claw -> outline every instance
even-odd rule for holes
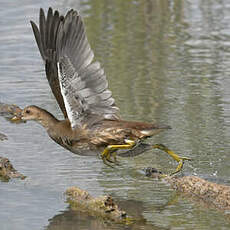
[[[103,161],[107,166],[108,164],[108,162],[113,163],[119,165],[117,161],[116,156],[117,152],[115,152],[119,149],[129,149],[133,147],[136,143],[135,141],[126,139],[124,140],[126,144],[120,145],[108,145],[104,150],[101,155]],[[111,160],[111,157],[113,157],[114,161]]]
[[[171,150],[170,150],[165,146],[162,144],[157,144],[152,147],[154,148],[160,149],[162,150],[169,154],[172,158],[178,162],[178,165],[175,171],[170,174],[170,176],[171,176],[181,171],[183,167],[185,159],[186,160],[190,161],[193,159],[186,157],[181,157],[175,153]]]

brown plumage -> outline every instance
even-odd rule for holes
[[[118,149],[113,146],[125,146],[131,148],[139,143],[146,138],[154,135],[165,129],[169,129],[169,126],[159,126],[154,124],[121,120],[119,112],[111,93],[108,89],[108,83],[104,71],[98,62],[93,62],[93,53],[88,42],[82,20],[77,11],[71,10],[67,13],[65,17],[59,15],[58,11],[53,12],[50,7],[46,18],[43,9],[40,10],[39,29],[33,21],[31,23],[37,44],[41,55],[45,63],[46,74],[49,84],[56,99],[63,113],[65,120],[60,121],[47,111],[36,106],[28,106],[22,111],[21,118],[24,120],[34,120],[40,123],[44,127],[51,138],[56,142],[65,148],[75,153],[86,155],[96,154],[106,148],[106,152],[113,152]],[[103,152],[102,156],[109,160],[110,156],[107,153]]]
[[[80,155],[94,155],[101,151],[109,145],[120,145],[125,144],[126,139],[135,141],[136,143],[146,138],[154,135],[165,129],[171,128],[168,126],[163,126],[161,127],[154,124],[148,123],[138,122],[119,120],[97,119],[93,118],[94,123],[89,125],[86,121],[82,127],[78,127],[74,129],[71,128],[71,124],[69,119],[61,120],[56,119],[53,115],[45,110],[33,105],[24,108],[21,114],[21,118],[24,120],[34,120],[41,124],[46,130],[49,136],[57,143],[69,150]]]

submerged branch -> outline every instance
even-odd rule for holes
[[[195,176],[185,176],[181,177],[171,176],[167,176],[162,178],[166,181],[177,191],[182,193],[185,195],[201,200],[207,204],[220,210],[230,210],[230,186],[214,183]],[[162,176],[161,172],[157,171],[158,170],[152,168],[148,168],[146,171],[146,175],[154,178],[161,179],[162,177]]]
[[[131,222],[131,220],[127,215],[125,211],[121,210],[118,206],[114,201],[111,196],[107,196],[107,195],[94,198],[86,191],[79,189],[81,188],[75,187],[71,187],[66,190],[67,202],[69,203],[72,210],[76,210],[78,211],[85,212],[89,215],[118,223],[127,223]]]

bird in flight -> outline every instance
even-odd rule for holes
[[[20,117],[23,120],[34,120],[41,124],[46,130],[49,136],[57,143],[72,152],[81,155],[97,155],[99,152],[104,163],[111,165],[117,162],[116,158],[117,150],[121,149],[130,151],[142,144],[145,139],[171,127],[149,123],[122,120],[119,113],[119,109],[116,105],[111,92],[108,88],[108,83],[104,71],[99,62],[93,61],[94,54],[89,44],[82,19],[78,12],[72,9],[64,16],[60,15],[58,11],[54,11],[50,7],[46,16],[41,8],[38,27],[32,20],[31,24],[38,48],[45,64],[46,76],[52,91],[63,114],[64,120],[59,120],[49,112],[37,106],[33,105],[28,106],[22,110]],[[169,154],[178,162],[178,166],[175,172],[180,171],[183,165],[184,160],[189,160],[189,158],[179,156],[162,145],[154,145],[151,147],[163,150]]]

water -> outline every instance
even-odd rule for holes
[[[230,82],[229,78],[230,62],[230,31],[229,16],[230,4],[227,0],[217,1],[206,1],[196,0],[190,1],[138,0],[122,1],[91,0],[85,1],[41,0],[37,1],[27,0],[15,1],[1,0],[0,9],[0,67],[1,71],[0,84],[0,101],[7,103],[14,103],[22,107],[33,104],[43,107],[60,118],[61,114],[45,78],[44,67],[34,40],[29,22],[31,20],[38,21],[39,8],[57,7],[62,13],[71,8],[79,9],[84,18],[88,36],[96,57],[104,66],[113,94],[124,118],[132,120],[155,121],[170,125],[174,128],[151,139],[151,143],[163,143],[175,151],[194,159],[185,166],[184,175],[197,175],[208,180],[229,185],[230,163],[229,155],[230,119]],[[154,150],[134,158],[121,158],[121,165],[116,169],[107,168],[100,159],[75,155],[63,149],[48,138],[42,127],[33,122],[17,125],[7,122],[4,118],[0,118],[0,131],[6,134],[9,139],[1,143],[1,156],[9,157],[16,169],[28,177],[25,181],[13,180],[8,183],[0,182],[0,216],[1,230],[53,229],[124,229],[124,226],[103,223],[97,219],[71,211],[65,202],[64,191],[69,187],[75,185],[90,192],[94,196],[110,194],[130,213],[143,221],[126,229],[230,229],[230,219],[223,213],[182,197],[177,197],[167,184],[150,180],[144,176],[141,169],[150,166],[156,167],[165,171],[174,169],[176,165],[165,153]]]

